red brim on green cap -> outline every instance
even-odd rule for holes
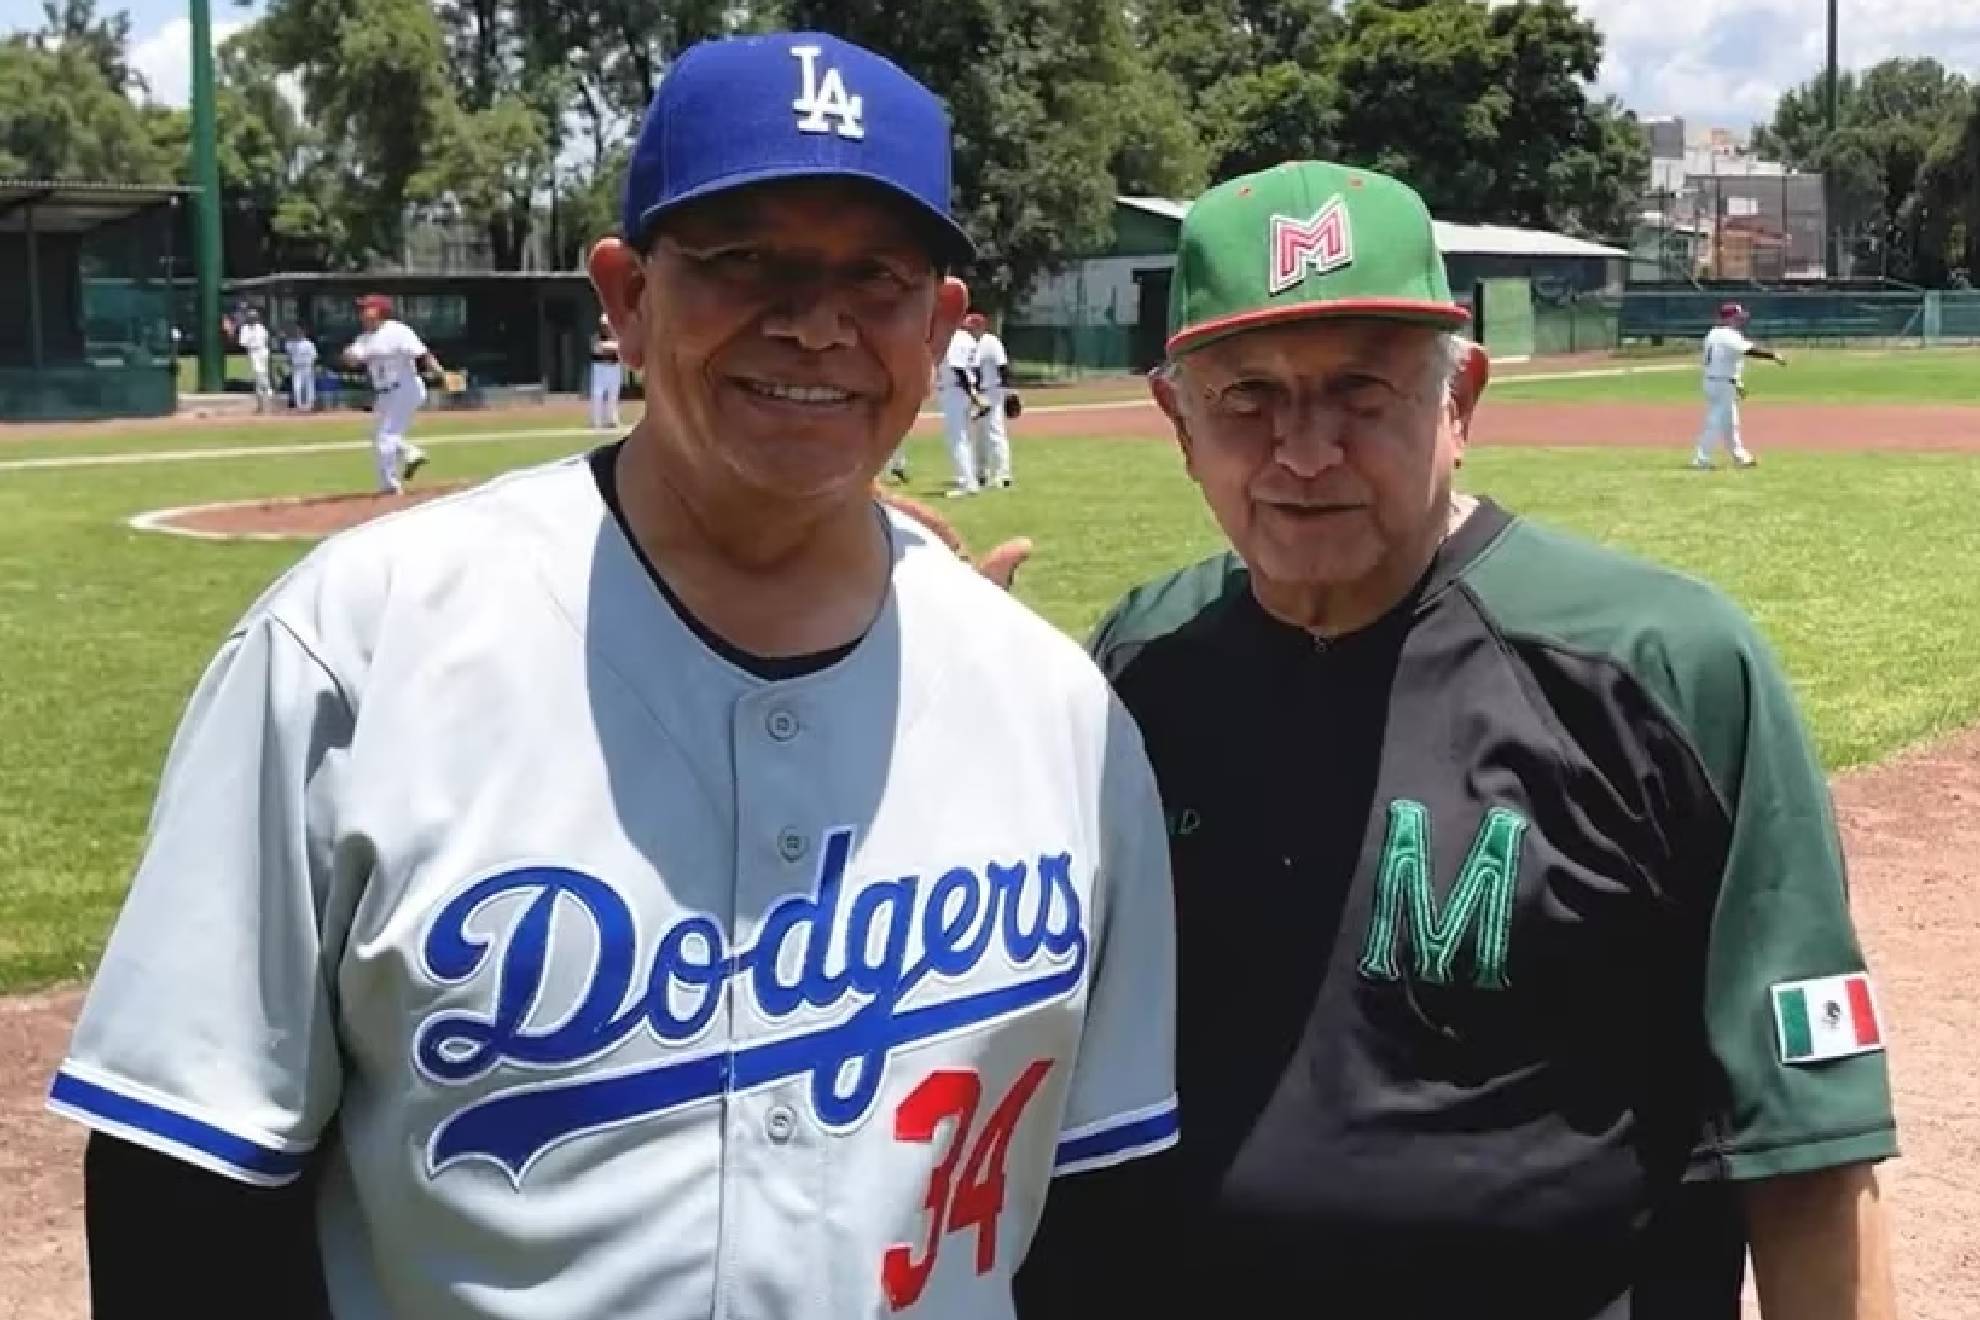
[[[1236,332],[1304,320],[1361,318],[1421,324],[1450,331],[1469,327],[1471,313],[1461,304],[1401,299],[1358,299],[1329,303],[1298,303],[1280,307],[1263,308],[1197,324],[1175,334],[1167,341],[1166,350],[1172,356]]]
[[[1430,215],[1416,192],[1389,176],[1325,162],[1301,160],[1230,180],[1199,197],[1184,219],[1171,295],[1168,351],[1172,356],[1234,333],[1308,319],[1381,319],[1455,330],[1470,324],[1470,312],[1452,298]]]

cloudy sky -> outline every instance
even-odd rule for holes
[[[1739,128],[1769,117],[1780,91],[1819,72],[1824,61],[1826,0],[1575,0],[1579,8],[1597,21],[1607,37],[1607,55],[1600,85],[1643,115],[1681,114],[1695,124]],[[1893,55],[1932,54],[1972,76],[1980,76],[1980,0],[1840,0],[1841,57],[1845,67],[1862,67]],[[134,62],[162,101],[184,105],[187,96],[189,28],[185,0],[129,0],[135,43]],[[264,1],[211,0],[214,29],[221,38],[256,15]],[[36,26],[40,19],[40,0],[0,0],[0,30]],[[98,0],[102,10],[116,9],[116,0]]]

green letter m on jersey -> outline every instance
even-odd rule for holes
[[[1456,880],[1440,908],[1431,880],[1429,814],[1421,803],[1400,798],[1390,803],[1387,833],[1380,860],[1373,908],[1359,970],[1373,980],[1394,981],[1401,978],[1398,943],[1405,920],[1415,980],[1435,984],[1450,984],[1458,952],[1469,935],[1473,942],[1473,982],[1481,989],[1505,989],[1513,900],[1521,843],[1528,824],[1520,814],[1500,806],[1488,810]]]

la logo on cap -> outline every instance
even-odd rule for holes
[[[1271,227],[1272,271],[1269,289],[1274,296],[1300,283],[1308,269],[1319,275],[1350,265],[1354,259],[1351,226],[1344,199],[1337,194],[1304,222],[1275,213]]]
[[[822,134],[835,131],[842,137],[855,140],[863,138],[863,97],[849,95],[839,69],[827,66],[821,83],[817,65],[822,48],[813,44],[791,47],[791,54],[800,61],[802,69],[802,94],[791,104],[798,114],[797,127],[802,132]],[[836,131],[830,120],[837,119]]]

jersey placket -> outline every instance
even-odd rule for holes
[[[776,1022],[758,1005],[752,985],[771,970],[737,967],[729,995],[730,1048],[734,1052],[724,1116],[721,1234],[717,1257],[716,1319],[822,1312],[829,1287],[821,1245],[825,1222],[829,1141],[808,1098],[813,1079],[807,1073],[758,1084],[748,1061],[752,1047],[789,1036],[810,1013],[800,1006],[798,1020]],[[814,893],[827,837],[816,789],[821,731],[813,726],[807,704],[788,684],[774,684],[743,695],[734,708],[731,730],[735,763],[736,879],[730,924],[732,955],[754,948],[767,915],[782,900]],[[810,938],[825,939],[831,927],[824,921],[810,929]],[[791,936],[787,948],[805,943]]]

